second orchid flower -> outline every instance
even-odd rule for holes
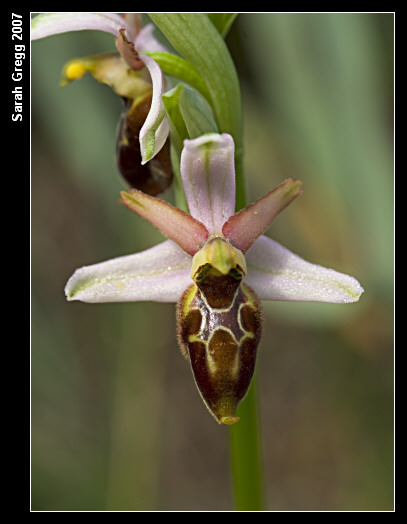
[[[108,84],[125,102],[125,110],[120,122],[117,141],[117,168],[130,187],[135,187],[151,195],[156,195],[165,191],[172,183],[172,173],[168,142],[169,126],[161,96],[169,88],[161,69],[154,60],[142,52],[165,51],[164,47],[153,37],[153,24],[141,27],[138,13],[130,13],[125,16],[114,13],[67,13],[44,13],[33,18],[31,25],[31,39],[35,40],[66,32],[85,30],[97,30],[113,34],[118,52],[112,52],[72,59],[63,67],[61,87],[81,78],[89,71],[97,81]]]

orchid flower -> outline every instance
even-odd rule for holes
[[[182,352],[189,359],[197,387],[208,409],[219,423],[232,424],[237,421],[234,410],[246,393],[253,375],[257,348],[261,333],[261,300],[315,301],[339,303],[357,302],[363,290],[359,283],[352,277],[304,260],[264,234],[276,215],[301,193],[301,183],[290,178],[243,210],[235,213],[235,187],[234,142],[229,134],[210,133],[184,142],[181,158],[180,170],[190,214],[163,201],[134,189],[121,192],[123,204],[159,229],[168,239],[145,251],[77,269],[67,283],[65,290],[67,299],[88,302],[156,301],[177,303],[178,336]]]
[[[152,91],[151,104],[139,130],[138,128],[141,156],[141,165],[145,164],[158,154],[164,145],[169,134],[169,126],[160,96],[166,91],[165,78],[158,64],[149,56],[137,51],[165,51],[165,49],[153,36],[153,24],[149,24],[141,29],[137,13],[129,13],[125,16],[114,13],[94,13],[69,12],[65,13],[48,13],[40,14],[33,18],[31,24],[31,39],[35,40],[66,32],[84,30],[96,30],[111,33],[116,37],[116,45],[120,54],[114,55],[108,54],[71,60],[64,69],[62,85],[81,77],[89,70],[96,79],[111,86],[117,94],[132,101],[133,105],[139,105]],[[148,69],[149,77],[139,72],[144,66]]]

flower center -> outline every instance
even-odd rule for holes
[[[243,254],[223,238],[224,237],[216,236],[209,239],[205,244],[201,250],[197,252],[193,258],[191,269],[191,277],[197,284],[212,273],[215,275],[229,275],[232,269],[235,272],[233,276],[240,275],[239,281],[246,275],[247,271],[246,262]]]

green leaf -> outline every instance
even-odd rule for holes
[[[184,140],[189,138],[188,132],[182,115],[180,110],[179,101],[179,93],[182,88],[182,84],[178,84],[176,87],[168,91],[162,95],[162,101],[166,111],[170,130],[170,147],[171,161],[173,172],[174,193],[177,207],[188,212],[188,207],[183,188],[180,171],[180,158]]]
[[[148,15],[164,34],[176,50],[187,60],[192,63],[203,78],[210,92],[209,100],[213,109],[216,121],[220,132],[226,132],[233,136],[237,148],[242,147],[241,99],[239,82],[234,64],[224,41],[216,28],[206,15],[198,13],[152,13]]]
[[[181,152],[184,140],[196,138],[207,133],[218,133],[218,129],[209,107],[202,97],[198,93],[188,86],[179,83],[176,87],[162,95],[163,103],[166,110],[170,126],[171,140],[177,149]]]
[[[162,101],[166,111],[170,129],[171,143],[179,154],[180,155],[183,145],[183,141],[189,137],[188,131],[183,117],[180,108],[179,100],[180,92],[183,88],[182,84],[178,84],[177,86],[162,95]]]
[[[210,100],[210,93],[203,78],[194,65],[190,62],[179,56],[172,53],[155,51],[156,52],[143,52],[147,55],[154,59],[158,64],[164,73],[164,74],[172,76],[177,78],[193,87],[203,95],[208,100]]]
[[[238,13],[207,13],[208,17],[217,29],[224,39],[226,37],[232,24]]]
[[[220,133],[228,133],[233,137],[235,144],[236,182],[237,191],[236,204],[238,210],[246,206],[245,187],[243,177],[243,142],[242,113],[240,87],[235,67],[227,47],[220,33],[205,13],[148,13],[151,19],[163,33],[178,53],[194,65],[204,80],[210,94],[209,100]]]
[[[179,93],[179,98],[180,110],[189,134],[189,138],[193,139],[207,133],[218,133],[218,128],[209,107],[202,97],[192,89],[187,86],[181,86]]]
[[[171,140],[171,157],[173,169],[175,194],[177,206],[186,211],[188,208],[183,190],[180,173],[180,159],[184,140],[198,137],[206,133],[214,133],[218,132],[217,127],[210,110],[207,104],[201,96],[188,86],[179,83],[176,87],[162,95],[162,100],[167,113],[167,118],[169,123]]]
[[[171,161],[173,172],[173,183],[175,200],[176,206],[186,212],[189,212],[189,207],[186,198],[182,182],[180,170],[180,151],[176,148],[172,142],[170,144],[170,153]]]

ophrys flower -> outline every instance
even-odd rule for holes
[[[164,201],[136,190],[122,191],[122,203],[158,228],[169,239],[148,250],[78,269],[69,280],[65,290],[68,299],[89,302],[157,301],[178,303],[178,329],[182,352],[189,358],[197,386],[205,403],[218,422],[228,424],[236,422],[235,409],[247,391],[253,374],[257,348],[261,332],[261,300],[315,301],[344,303],[357,301],[363,291],[359,283],[352,277],[306,261],[263,234],[278,213],[300,194],[301,183],[290,178],[266,195],[235,214],[234,144],[231,135],[211,133],[185,142],[181,157],[181,174],[190,214],[186,213]]]
[[[166,80],[157,62],[142,52],[165,51],[165,48],[153,37],[153,23],[141,27],[138,13],[129,13],[124,16],[114,13],[85,13],[70,12],[66,13],[44,13],[33,18],[31,24],[31,39],[35,40],[66,32],[85,30],[96,30],[110,33],[115,36],[115,41],[118,52],[112,52],[72,59],[63,68],[61,86],[81,78],[89,71],[97,80],[108,85],[124,100],[125,110],[120,122],[117,144],[117,165],[120,172],[129,185],[152,195],[160,194],[168,188],[172,180],[172,175],[167,138],[169,133],[169,126],[161,96],[167,89]]]

